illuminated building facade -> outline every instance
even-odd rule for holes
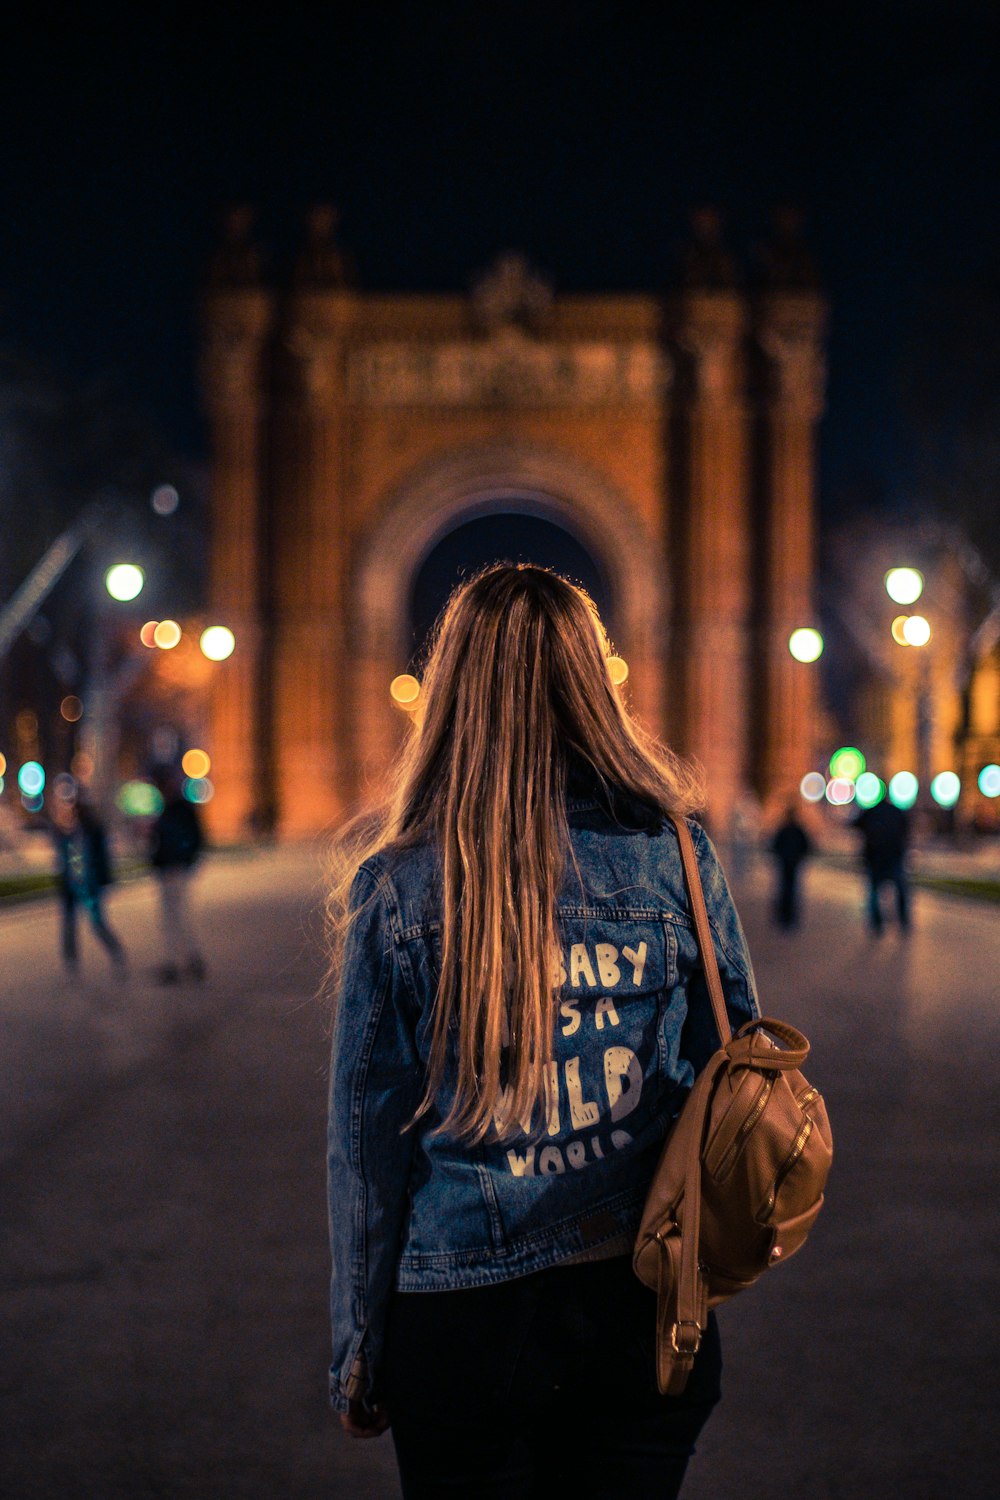
[[[260,826],[295,835],[324,827],[373,790],[406,722],[387,694],[391,678],[408,667],[408,589],[435,543],[469,518],[500,508],[550,519],[583,543],[610,582],[616,649],[628,660],[631,703],[644,720],[707,769],[711,819],[720,828],[743,788],[769,799],[793,789],[812,763],[818,668],[793,661],[786,644],[793,628],[813,624],[815,447],[824,376],[824,306],[793,221],[781,220],[753,287],[742,286],[712,213],[699,214],[678,285],[668,295],[554,295],[519,256],[504,256],[468,295],[372,294],[357,288],[335,239],[333,211],[318,210],[290,284],[278,291],[263,284],[246,216],[233,216],[204,303],[202,378],[213,442],[212,614],[235,630],[238,649],[216,676],[211,750],[218,790],[210,812],[220,835]]]

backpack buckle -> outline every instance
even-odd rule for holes
[[[670,1339],[672,1349],[679,1355],[692,1357],[697,1353],[700,1346],[702,1331],[701,1327],[695,1320],[682,1320],[674,1323],[671,1328]],[[681,1342],[677,1342],[680,1329],[691,1329],[695,1331],[690,1335],[681,1335]]]

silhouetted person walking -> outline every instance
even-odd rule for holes
[[[165,963],[157,973],[161,983],[175,983],[184,974],[197,980],[205,976],[205,964],[194,933],[190,907],[190,889],[192,873],[204,846],[204,838],[197,808],[182,795],[182,777],[172,772],[165,772],[157,777],[157,785],[164,799],[164,807],[152,826],[150,838],[151,863],[158,879],[161,917],[166,955]]]
[[[777,886],[775,898],[774,917],[778,925],[786,929],[797,926],[800,918],[799,899],[799,876],[802,864],[813,851],[813,843],[797,816],[795,805],[788,805],[783,820],[772,838],[770,850],[775,859],[777,868]]]
[[[905,932],[909,926],[909,896],[905,860],[909,839],[909,821],[907,813],[886,800],[859,813],[852,824],[862,836],[862,856],[869,882],[868,917],[874,935],[880,935],[883,929],[883,918],[880,895],[882,885],[890,883],[895,887],[898,922]]]
[[[95,934],[117,966],[124,970],[125,954],[120,940],[106,921],[102,907],[103,891],[113,880],[104,827],[93,809],[74,801],[57,802],[52,825],[57,857],[62,909],[62,954],[66,969],[75,974],[78,966],[77,913],[81,907],[86,913]]]

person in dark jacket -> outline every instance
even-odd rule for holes
[[[94,932],[117,967],[124,969],[126,960],[122,943],[105,918],[102,907],[103,893],[113,880],[105,830],[95,811],[86,804],[70,800],[57,803],[52,825],[62,906],[62,951],[64,963],[68,971],[75,973],[78,967],[77,912],[81,908],[86,912]]]
[[[909,820],[907,812],[884,800],[858,814],[853,825],[862,837],[862,857],[869,883],[868,904],[868,919],[873,934],[879,936],[884,928],[880,895],[882,886],[889,883],[895,888],[897,916],[901,930],[907,931],[910,923],[908,880],[904,862],[909,840]]]
[[[775,921],[783,928],[790,929],[798,925],[800,915],[799,900],[799,876],[802,865],[814,849],[812,841],[798,818],[794,803],[786,808],[783,820],[771,840],[770,851],[775,858],[777,869],[777,885],[774,910]]]
[[[193,979],[204,979],[206,968],[195,934],[190,911],[190,889],[192,873],[204,847],[204,836],[197,808],[183,796],[183,778],[170,770],[157,776],[156,783],[164,800],[164,806],[152,826],[150,836],[150,860],[158,879],[161,915],[166,957],[157,975],[162,983],[174,983],[184,974]]]
[[[637,1280],[630,1256],[663,1140],[718,1041],[685,889],[676,821],[704,805],[699,777],[633,720],[609,669],[610,643],[589,597],[558,574],[529,565],[496,564],[457,589],[445,609],[421,683],[419,716],[396,764],[389,802],[337,835],[329,900],[333,1013],[328,1142],[332,1354],[329,1395],[347,1433],[362,1440],[391,1429],[405,1500],[548,1495],[584,1500],[678,1495],[693,1447],[721,1392],[718,1324],[707,1308],[691,1377],[682,1394],[660,1395],[656,1378],[656,1296]],[[690,819],[732,1030],[759,1016],[749,952],[711,839]]]

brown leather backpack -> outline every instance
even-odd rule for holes
[[[692,838],[684,820],[676,819],[677,831],[700,954],[721,1044],[698,1077],[667,1138],[646,1201],[633,1259],[636,1275],[657,1293],[657,1377],[661,1394],[683,1391],[707,1322],[708,1311],[750,1285],[767,1269],[786,1260],[801,1247],[818,1215],[832,1159],[832,1139],[824,1100],[799,1071],[809,1052],[809,1043],[797,1029],[773,1019],[750,1020],[732,1037]]]

